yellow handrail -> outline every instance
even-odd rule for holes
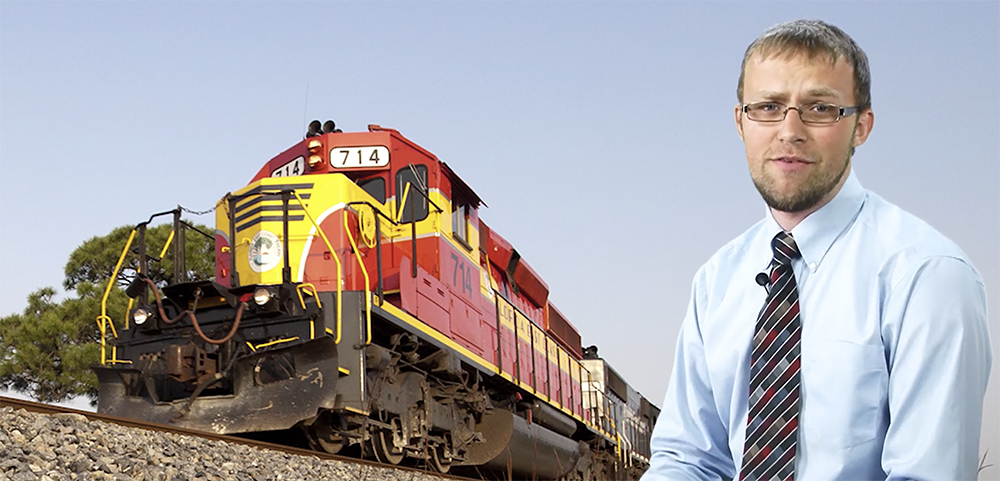
[[[110,325],[115,338],[117,338],[117,333],[114,327],[113,322],[107,315],[107,300],[117,277],[117,275],[126,256],[136,233],[136,229],[133,229],[130,234],[125,247],[122,252],[111,276],[101,302],[101,314],[96,320],[100,328],[101,334],[101,364],[106,365],[106,343],[105,338],[107,329],[105,325]]]
[[[312,289],[311,295],[314,297],[318,307],[322,310],[322,303],[317,294],[317,290],[313,284],[309,283],[303,283],[296,286],[296,290],[300,304],[304,312],[306,310],[306,306],[302,292],[307,288]],[[310,319],[310,339],[315,339],[315,321]]]
[[[409,190],[412,184],[407,181],[404,191],[401,203],[397,207],[397,213],[395,221],[398,224],[401,220],[403,213],[404,208],[407,198]]]
[[[302,283],[296,287],[297,294],[300,301],[300,304],[305,311],[306,307],[302,293],[306,288],[312,289],[311,295],[315,297],[318,307],[322,310],[322,304],[317,294],[317,291],[314,285],[310,283]]]
[[[130,297],[128,303],[127,307],[124,318],[125,318],[125,328],[127,331],[130,327],[130,316],[128,315],[131,310],[134,303],[134,299]]]
[[[175,234],[173,230],[171,230],[170,234],[159,256],[162,259],[165,255],[173,239]]]
[[[339,344],[341,337],[342,311],[342,268],[340,259],[325,234],[306,207],[302,199],[296,191],[291,191],[299,203],[306,215],[310,220],[323,240],[329,251],[336,262],[337,266],[337,324],[335,340],[335,344]]]
[[[349,240],[358,262],[365,280],[366,318],[366,333],[365,346],[369,345],[371,341],[371,293],[369,288],[370,280],[366,267],[362,259],[358,248],[348,224],[348,211],[346,205],[343,212],[344,224],[344,228],[348,235]],[[360,216],[359,223],[360,225]]]

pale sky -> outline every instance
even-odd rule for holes
[[[819,18],[841,27],[865,49],[871,62],[875,126],[869,141],[857,150],[853,166],[864,186],[930,223],[961,246],[985,278],[994,351],[1000,358],[1000,11],[998,2],[433,2],[1,2],[0,19],[0,316],[23,311],[27,294],[43,286],[60,287],[68,254],[86,239],[179,205],[205,211],[227,192],[241,188],[268,159],[301,139],[308,119],[333,119],[344,131],[360,131],[369,123],[395,128],[448,163],[489,205],[480,216],[514,245],[549,285],[553,302],[628,382],[657,404],[661,404],[694,272],[713,252],[765,215],[763,204],[749,180],[743,148],[733,123],[736,84],[744,48],[769,25],[798,18]],[[990,447],[993,464],[1000,462],[1000,382],[995,364],[987,397],[982,448]],[[191,219],[211,225],[211,215]]]

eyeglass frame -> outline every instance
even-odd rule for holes
[[[800,104],[796,106],[788,106],[781,102],[769,101],[757,102],[742,104],[741,111],[751,121],[763,123],[776,123],[784,121],[787,117],[788,111],[794,109],[799,113],[800,120],[805,124],[818,125],[830,125],[838,123],[842,118],[853,115],[861,110],[861,106],[844,107],[839,105],[820,102],[814,102],[806,104]],[[807,121],[802,118],[802,106],[807,106],[818,105],[825,105],[838,108],[838,115],[836,119],[831,122],[825,122]],[[750,117],[748,110],[751,105],[764,104],[773,104],[785,106],[782,117],[775,120],[757,120]]]

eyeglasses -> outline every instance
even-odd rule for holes
[[[788,111],[793,109],[798,111],[801,122],[808,124],[832,124],[837,122],[843,117],[852,115],[859,110],[859,106],[849,107],[841,107],[833,104],[819,103],[802,104],[796,107],[789,107],[782,103],[765,101],[746,104],[742,105],[742,110],[750,120],[758,122],[781,122],[786,118]]]

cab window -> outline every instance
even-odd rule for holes
[[[452,196],[452,229],[453,237],[464,245],[468,246],[468,220],[470,208],[469,202],[463,198],[460,194],[453,189]]]
[[[396,175],[396,188],[395,193],[397,205],[401,202],[407,185],[410,185],[405,205],[401,205],[402,210],[397,212],[401,223],[407,223],[424,220],[428,214],[428,205],[427,200],[421,193],[427,194],[427,167],[423,165],[415,165],[411,164],[399,170]],[[413,210],[413,217],[411,217],[411,205]]]
[[[386,183],[384,179],[380,177],[371,178],[362,180],[357,184],[380,203],[385,203],[386,197]]]

